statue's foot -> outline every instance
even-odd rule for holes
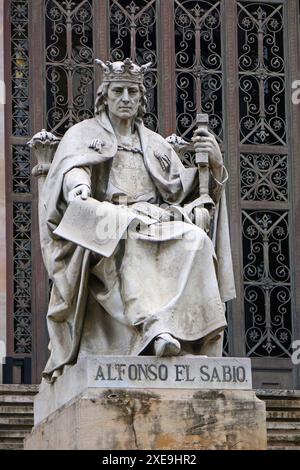
[[[171,356],[175,356],[179,355],[181,350],[181,346],[178,340],[173,337],[168,333],[164,333],[157,336],[154,341],[154,352],[155,356],[162,357]]]

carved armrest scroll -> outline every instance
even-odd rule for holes
[[[38,191],[39,197],[38,204],[39,224],[41,245],[43,246],[44,242],[43,239],[46,225],[45,212],[45,208],[41,197],[43,186],[56,150],[60,141],[60,139],[44,129],[33,136],[31,140],[28,142],[28,146],[34,150],[34,153],[37,160],[37,165],[32,170],[32,175],[38,178]]]
[[[39,133],[35,134],[32,138],[28,143],[29,147],[34,149],[34,151],[37,161],[37,165],[33,168],[32,173],[34,176],[41,177],[46,177],[50,167],[55,152],[60,141],[60,139],[51,133],[46,131],[44,128]]]

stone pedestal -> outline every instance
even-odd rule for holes
[[[190,450],[213,449],[225,450],[266,449],[266,430],[265,403],[257,399],[253,391],[187,390],[111,390],[87,389],[86,391],[36,426],[25,442],[25,449],[61,450],[92,449],[121,450],[144,449]]]
[[[43,383],[35,403],[35,426],[31,434],[25,441],[25,449],[58,449],[133,450],[137,449],[150,450],[160,449],[167,450],[236,449],[266,449],[266,421],[265,404],[257,398],[251,388],[248,360],[223,358],[167,358],[89,358],[79,362],[58,379],[54,386]],[[160,366],[160,377],[158,372]]]

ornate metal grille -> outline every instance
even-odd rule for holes
[[[175,29],[176,67],[177,118],[177,133],[184,137],[189,137],[195,125],[196,113],[201,111],[210,115],[210,127],[220,141],[223,135],[222,80],[221,20],[220,1],[175,0]]]
[[[31,255],[31,203],[21,203],[15,202],[13,206],[14,232],[13,242],[14,284],[14,349],[16,353],[30,353],[32,346],[32,326],[31,303],[31,280],[32,276]]]
[[[241,155],[241,195],[243,200],[248,201],[287,201],[288,197],[288,172],[287,155],[271,155],[263,154],[259,155],[251,154]]]
[[[144,118],[145,125],[153,130],[157,130],[158,126],[157,118],[158,114],[158,95],[157,62],[156,16],[156,0],[140,0],[137,2],[129,0],[110,0],[110,51],[111,60],[122,60],[128,56],[135,62],[140,65],[144,64],[148,62],[152,62],[152,66],[148,71],[145,79],[145,83],[147,90],[147,112]]]
[[[29,4],[27,0],[12,0],[10,14],[11,38],[11,79],[12,134],[15,144],[10,147],[11,154],[12,196],[10,202],[12,216],[8,230],[11,235],[13,257],[12,264],[12,283],[13,293],[12,316],[11,324],[13,328],[13,336],[12,347],[14,352],[18,354],[26,354],[32,352],[32,323],[31,300],[32,273],[31,264],[31,202],[19,202],[22,195],[30,196],[31,190],[30,176],[31,172],[30,163],[30,153],[25,143],[31,132],[31,125],[29,103],[30,91],[29,60]]]
[[[11,3],[11,33],[12,87],[12,123],[13,135],[18,137],[30,135],[29,108],[29,59],[28,36],[28,1],[24,0],[13,0]]]
[[[244,3],[238,2],[238,30],[239,60],[240,92],[240,137],[242,143],[282,145],[286,142],[285,85],[284,38],[283,15],[283,4],[271,4],[259,2]]]
[[[287,156],[286,141],[287,130],[286,119],[285,61],[284,38],[285,31],[283,2],[256,2],[238,1],[237,5],[238,9],[238,53],[240,96],[240,141],[242,145],[254,144],[260,148],[256,153],[243,152],[240,157],[240,172],[242,208],[253,201],[257,202],[254,210],[244,210],[242,214],[243,230],[244,296],[246,353],[250,356],[261,356],[288,357],[291,352],[291,287],[288,222],[289,218],[289,187],[289,164]],[[279,154],[273,154],[269,149],[271,145],[279,147]],[[278,211],[278,203],[285,203],[286,212]],[[262,211],[259,206],[268,203],[270,210]]]
[[[291,352],[291,283],[288,234],[288,212],[274,211],[243,211],[243,231],[245,302],[246,334],[246,340],[247,356],[289,356]]]
[[[12,151],[13,149],[13,157],[12,161],[13,163],[13,191],[16,193],[30,193],[31,187],[31,176],[30,153],[28,146],[18,145],[14,145]]]
[[[47,100],[47,129],[58,135],[63,135],[67,129],[80,120],[93,116],[94,93],[93,95],[94,72],[93,31],[93,0],[65,0],[59,2],[55,0],[46,0],[46,78]]]

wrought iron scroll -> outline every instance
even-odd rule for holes
[[[31,309],[31,280],[32,276],[31,255],[31,203],[15,202],[13,205],[13,222],[14,226],[13,237],[13,263],[14,273],[13,277],[14,289],[14,349],[15,353],[30,353],[32,349],[32,332]]]
[[[93,116],[94,98],[93,88],[94,76],[93,31],[93,0],[66,0],[62,1],[52,0],[46,0],[46,79],[47,101],[47,130],[51,131],[58,135],[63,135],[67,129],[77,122]]]
[[[289,247],[289,227],[288,212],[275,211],[243,211],[243,240],[244,262],[244,296],[246,331],[246,352],[248,356],[260,357],[264,356],[287,357],[291,355],[291,281]]]
[[[242,200],[249,201],[288,201],[288,170],[287,157],[286,155],[250,154],[243,154],[241,157],[241,192]]]
[[[12,125],[13,135],[19,137],[26,137],[30,135],[29,104],[29,55],[28,32],[29,23],[28,12],[28,0],[11,0],[11,54],[12,94],[11,98],[12,102]]]
[[[283,15],[283,3],[274,4],[259,2],[252,2],[246,3],[238,2],[238,36],[239,58],[240,96],[240,135],[241,143],[252,144],[284,145],[286,141],[285,83],[284,38]]]
[[[158,113],[157,103],[158,97],[157,62],[156,13],[156,0],[141,0],[137,1],[127,0],[110,0],[110,40],[111,60],[116,61],[129,57],[135,62],[140,65],[144,64],[148,62],[152,62],[152,66],[148,69],[145,79],[145,84],[147,91],[147,111],[144,117],[145,125],[153,130],[158,130],[158,123],[157,119]]]
[[[210,122],[210,127],[220,142],[223,138],[223,121],[222,116],[223,112],[222,97],[222,59],[221,36],[221,2],[213,0],[206,1],[184,0],[175,0],[175,32],[176,66],[177,114],[177,134],[183,137],[190,137],[195,124],[196,113],[200,111],[209,114]]]

